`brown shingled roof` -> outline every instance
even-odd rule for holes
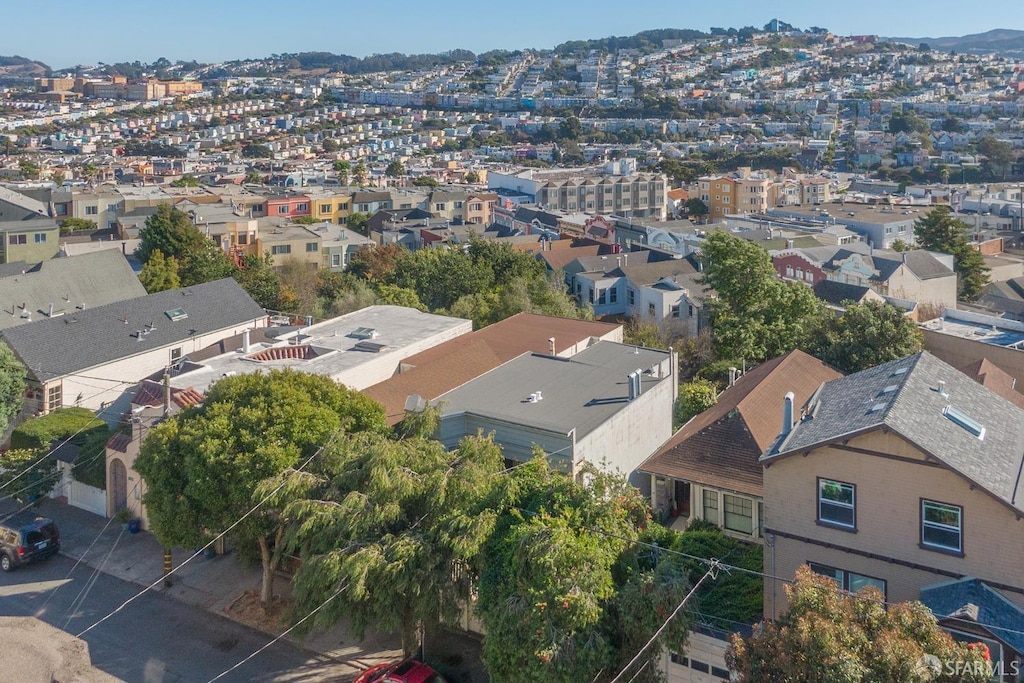
[[[959,370],[1003,398],[1008,400],[1020,408],[1024,408],[1024,395],[1015,389],[1016,379],[987,359],[984,358]]]
[[[763,469],[757,458],[773,444],[781,430],[783,401],[787,392],[793,391],[797,407],[806,402],[822,383],[840,377],[841,373],[803,352],[797,350],[764,363],[749,371],[721,394],[716,405],[692,419],[638,469],[659,475],[694,482],[756,496],[762,496]]]
[[[592,337],[614,336],[615,330],[621,330],[621,325],[598,322],[569,319],[530,313],[521,313],[472,333],[463,335],[405,359],[399,374],[364,390],[365,394],[385,405],[389,423],[394,424],[403,419],[406,399],[413,394],[431,400],[527,352],[549,353],[549,338],[555,337],[556,353],[574,352],[574,347],[585,348]]]

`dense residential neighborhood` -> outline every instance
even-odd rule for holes
[[[657,30],[541,48],[359,56],[309,51],[216,62],[154,60],[55,68],[26,57],[0,57],[0,639],[2,680],[302,680],[472,682],[1024,681],[1024,585],[1020,529],[1024,505],[1024,32],[1011,30],[936,40],[853,34],[771,20],[762,27]]]

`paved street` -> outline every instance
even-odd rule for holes
[[[148,683],[210,680],[270,641],[270,636],[152,591],[82,637],[88,644],[94,666],[127,681]],[[140,591],[137,586],[79,564],[72,572],[74,561],[58,555],[42,563],[0,575],[0,616],[33,616],[75,635]],[[282,640],[220,680],[227,681],[337,681],[350,679],[351,668]]]

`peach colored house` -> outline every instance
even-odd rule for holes
[[[787,609],[781,581],[791,578],[802,563],[833,578],[851,593],[870,585],[881,589],[888,601],[923,600],[956,637],[987,643],[995,660],[1009,668],[1020,661],[1024,643],[1024,410],[929,353],[924,352],[825,383],[803,406],[783,402],[777,405],[785,430],[762,458],[765,510],[765,573],[779,578],[765,583],[765,616],[778,615]]]

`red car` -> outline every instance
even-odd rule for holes
[[[413,659],[407,659],[396,663],[385,663],[370,668],[358,676],[353,683],[446,683],[444,678],[426,664]]]

